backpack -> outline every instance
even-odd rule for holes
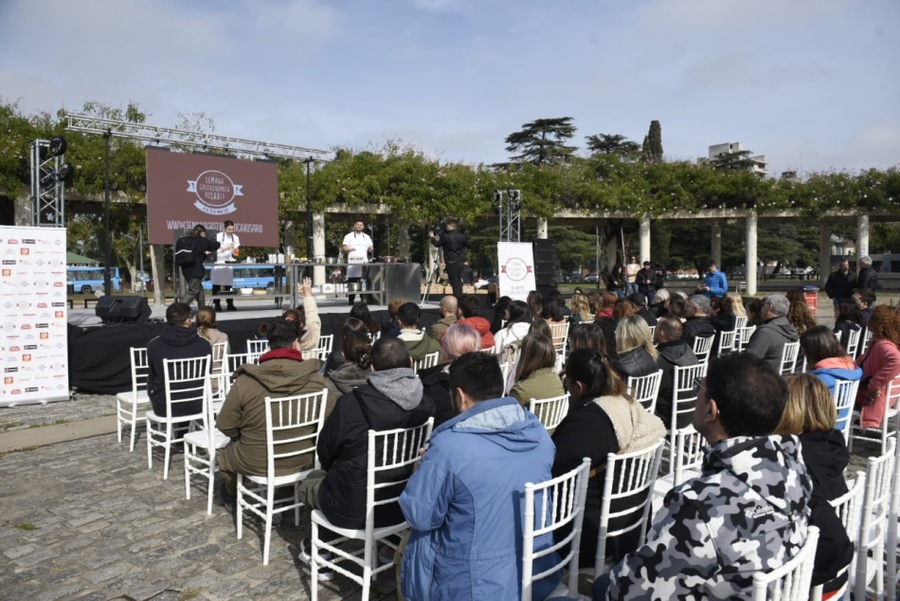
[[[175,246],[175,264],[181,267],[187,267],[192,266],[195,262],[193,251],[193,244],[190,236],[185,236],[178,239]]]

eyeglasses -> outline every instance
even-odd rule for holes
[[[708,389],[703,385],[703,381],[704,377],[701,376],[694,379],[692,388],[694,395],[698,395],[701,388],[708,393]]]

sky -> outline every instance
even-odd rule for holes
[[[121,107],[136,101],[152,125],[176,126],[184,115],[206,114],[218,134],[314,148],[378,148],[387,140],[400,140],[446,162],[491,163],[509,159],[503,139],[537,118],[572,117],[578,129],[572,143],[585,153],[585,135],[620,134],[641,143],[652,119],[661,121],[665,157],[679,161],[708,155],[708,145],[732,141],[768,158],[770,173],[887,168],[900,163],[900,3],[896,0],[633,0],[316,0],[0,0],[0,97],[26,113],[66,109],[77,113],[87,100]]]

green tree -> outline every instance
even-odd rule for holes
[[[748,170],[752,168],[755,163],[749,156],[753,153],[748,150],[743,150],[734,152],[720,153],[709,161],[713,168],[720,170]]]
[[[505,140],[507,152],[520,153],[512,157],[512,161],[527,162],[537,165],[568,162],[577,149],[564,144],[575,135],[576,128],[572,123],[572,117],[540,119],[524,124],[522,130],[509,135]]]
[[[640,152],[641,148],[638,144],[632,141],[628,140],[625,136],[617,134],[601,134],[586,136],[587,144],[588,149],[594,154],[616,154],[625,157],[634,157]]]
[[[649,159],[654,162],[661,162],[663,159],[663,152],[661,128],[660,122],[657,120],[652,120],[650,126],[648,136],[648,147]]]

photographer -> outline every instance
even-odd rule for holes
[[[446,219],[445,231],[441,233],[440,228],[432,228],[429,232],[432,245],[444,249],[444,260],[446,267],[446,271],[454,296],[460,297],[462,290],[461,273],[466,260],[466,248],[470,247],[468,239],[462,232],[458,231],[458,219]],[[441,235],[436,237],[435,231],[437,229]]]

